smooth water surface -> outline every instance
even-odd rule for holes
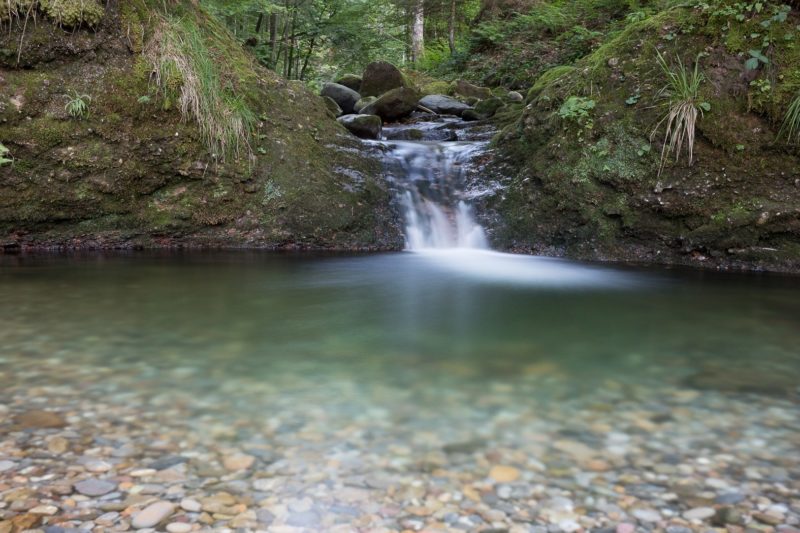
[[[436,251],[421,253],[331,257],[287,256],[253,253],[201,254],[151,254],[0,257],[0,316],[3,360],[56,358],[107,367],[143,364],[165,369],[184,367],[211,370],[232,381],[241,375],[269,379],[277,367],[303,366],[304,371],[324,373],[334,367],[345,370],[357,380],[448,380],[494,378],[516,380],[523,368],[546,364],[578,389],[609,378],[644,383],[655,379],[678,383],[696,381],[704,386],[748,390],[790,387],[800,374],[800,281],[795,277],[686,271],[622,269],[474,250]]]

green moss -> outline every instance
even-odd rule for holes
[[[94,0],[38,0],[40,10],[59,25],[71,28],[75,28],[82,25],[97,26],[103,18],[105,12],[104,8]]]

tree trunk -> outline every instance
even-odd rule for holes
[[[271,13],[269,17],[269,31],[270,53],[270,68],[275,69],[276,65],[277,42],[278,28],[278,15],[275,13]]]
[[[423,0],[413,0],[411,15],[411,29],[410,33],[411,45],[411,62],[416,63],[422,59],[424,52],[424,13]]]
[[[450,0],[450,14],[448,28],[448,43],[451,55],[452,57],[456,52],[455,40],[456,24],[456,0]]]

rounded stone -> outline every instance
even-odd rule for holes
[[[174,512],[175,508],[174,504],[166,501],[158,501],[149,505],[139,512],[134,515],[131,525],[136,529],[141,529],[154,527],[169,517]]]

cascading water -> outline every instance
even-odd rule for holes
[[[406,249],[414,251],[437,249],[488,249],[488,242],[483,228],[476,222],[471,208],[464,199],[464,165],[485,146],[485,142],[445,141],[393,141],[388,146],[394,178],[402,192],[401,199],[404,211],[406,230]]]

